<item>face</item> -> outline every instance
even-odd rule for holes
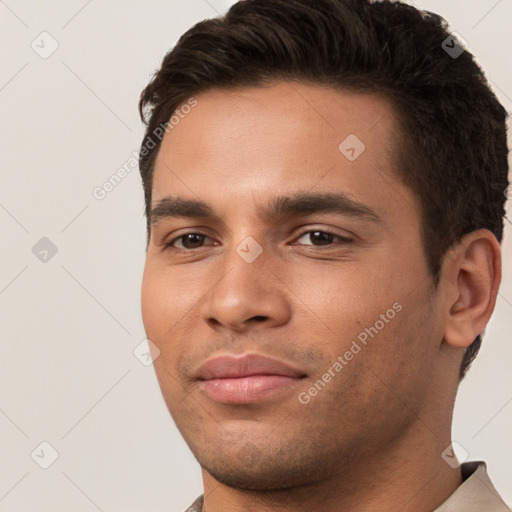
[[[376,95],[341,92],[325,87],[278,81],[270,86],[238,90],[211,90],[195,97],[197,103],[164,137],[155,165],[152,204],[155,210],[142,287],[142,316],[147,335],[161,353],[153,362],[162,393],[174,421],[201,466],[221,483],[244,489],[282,488],[319,480],[361,463],[387,449],[425,415],[432,400],[430,390],[443,333],[436,298],[430,295],[432,285],[421,243],[418,199],[397,178],[392,150],[397,126],[389,101]],[[200,368],[207,360],[224,355],[260,354],[286,363],[297,370],[297,378],[283,377],[209,382],[197,378]],[[203,202],[203,208],[177,209],[176,199]]]

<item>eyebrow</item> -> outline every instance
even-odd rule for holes
[[[341,193],[298,193],[291,195],[274,197],[263,207],[258,207],[257,212],[260,217],[268,221],[281,217],[292,216],[304,216],[319,213],[334,213],[340,215],[360,218],[380,224],[383,220],[369,207]],[[206,203],[200,200],[193,200],[169,196],[156,202],[151,211],[151,225],[155,225],[165,219],[172,218],[197,218],[214,220],[223,222],[219,215]]]

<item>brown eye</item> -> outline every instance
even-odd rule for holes
[[[205,235],[200,233],[187,233],[175,238],[169,242],[165,244],[165,248],[174,248],[182,250],[192,250],[201,247],[203,242],[205,238],[209,238]],[[181,247],[175,247],[175,243],[178,241],[182,242],[181,243]]]
[[[351,243],[352,240],[332,232],[325,230],[310,230],[302,233],[298,240],[305,237],[309,237],[309,239],[312,243],[313,246],[321,246],[332,245],[335,238],[345,243]]]

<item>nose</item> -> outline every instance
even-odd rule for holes
[[[286,286],[280,275],[280,266],[284,263],[276,261],[277,257],[263,250],[262,254],[252,262],[247,262],[234,250],[224,259],[221,270],[215,278],[214,284],[203,300],[200,309],[201,318],[213,328],[224,327],[234,331],[241,332],[259,325],[263,328],[280,326],[288,322],[291,308]]]

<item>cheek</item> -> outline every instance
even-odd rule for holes
[[[317,261],[303,267],[296,266],[288,276],[290,280],[286,287],[294,291],[297,306],[304,310],[303,320],[313,329],[317,326],[323,327],[331,338],[339,336],[345,340],[355,336],[363,329],[372,325],[378,320],[380,314],[385,314],[387,310],[391,308],[399,295],[393,288],[393,283],[389,278],[389,270],[364,267],[357,261],[336,262],[321,267]]]
[[[399,280],[390,268],[392,262],[385,258],[378,258],[373,265],[364,266],[349,262],[321,270],[311,270],[308,281],[303,277],[295,281],[292,287],[298,297],[306,297],[302,325],[307,334],[308,342],[324,352],[326,368],[317,369],[323,372],[341,357],[344,377],[339,379],[332,388],[345,385],[343,379],[350,378],[351,386],[361,386],[368,389],[360,389],[361,396],[369,392],[373,385],[380,385],[373,375],[380,375],[383,381],[393,380],[393,374],[402,366],[411,361],[411,369],[415,367],[415,360],[420,352],[413,334],[424,327],[417,317],[420,313],[423,290],[419,286],[412,295],[410,289],[418,284],[408,281],[408,270],[404,269]],[[398,371],[403,375],[406,369],[402,368]]]
[[[141,308],[143,323],[149,338],[150,332],[158,340],[164,341],[166,334],[178,320],[184,316],[191,307],[191,296],[190,289],[174,277],[169,269],[147,261],[144,272],[141,289]]]
[[[176,334],[173,328],[179,320],[181,314],[176,308],[177,299],[173,294],[172,288],[169,284],[169,280],[164,277],[161,269],[155,269],[151,264],[147,263],[144,272],[141,289],[141,308],[143,324],[147,338],[158,347],[159,353],[152,363],[164,398],[169,408],[173,405],[169,399],[177,393],[177,377],[178,373],[177,366],[180,358],[179,347],[174,341]]]
[[[197,319],[198,311],[197,307],[203,292],[191,276],[182,270],[177,270],[153,261],[147,261],[141,285],[141,308],[143,324],[147,338],[157,346],[160,352],[158,357],[154,362],[155,371],[159,377],[167,381],[166,372],[171,373],[176,379],[182,359],[194,344],[198,323]],[[172,386],[174,378],[168,384]]]
[[[151,272],[146,270],[144,274],[141,291],[141,308],[143,324],[147,338],[158,347],[159,355],[154,362],[154,368],[160,381],[165,378],[164,368],[175,374],[175,362],[179,351],[172,348],[175,344],[176,327],[179,323],[180,314],[176,307],[177,299],[173,295],[173,291],[168,280],[163,278],[160,272]]]
[[[156,334],[159,330],[159,324],[162,323],[165,317],[161,314],[165,302],[162,298],[162,282],[155,277],[155,273],[148,269],[148,264],[146,264],[143,277],[141,289],[141,310],[144,327],[148,338],[157,338]]]

